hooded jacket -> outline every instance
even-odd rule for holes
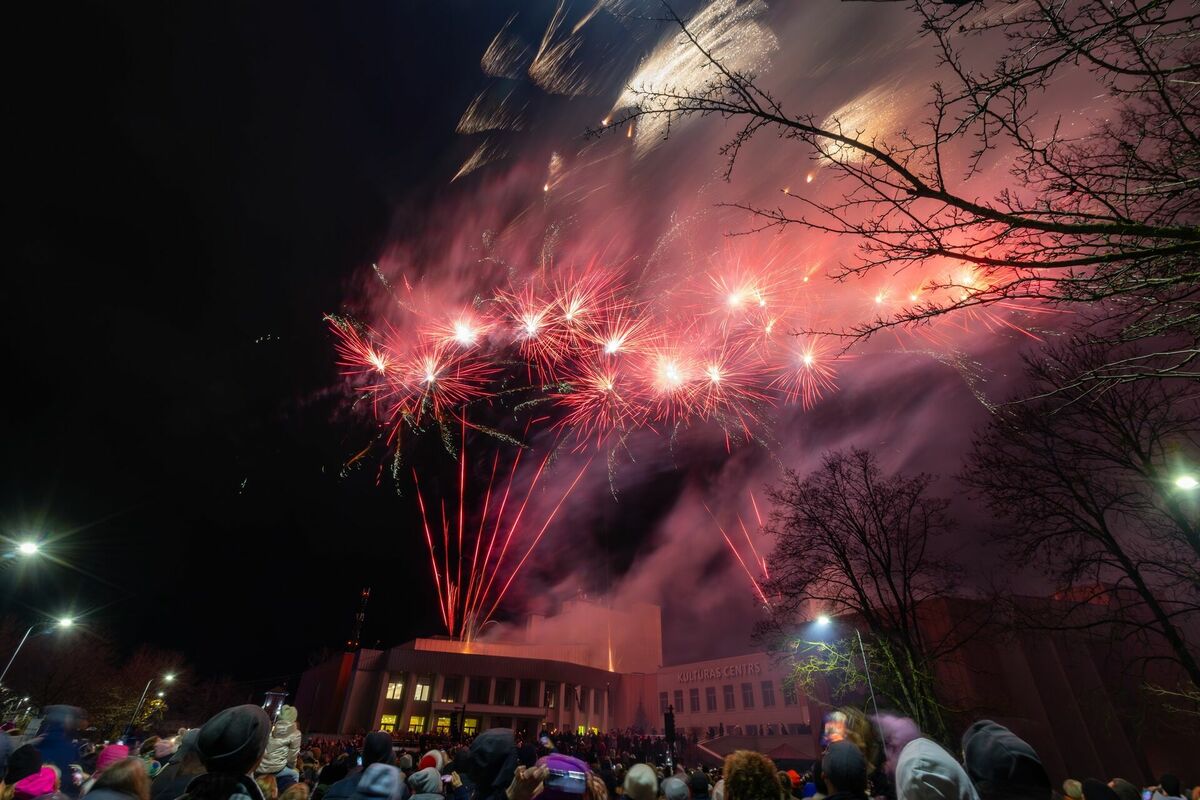
[[[978,794],[966,772],[945,749],[929,739],[917,738],[908,743],[900,753],[897,760],[896,777],[897,794],[900,800],[979,800]]]
[[[493,797],[502,800],[506,797],[506,791],[514,776],[517,764],[517,750],[513,730],[504,728],[493,728],[482,733],[474,739],[470,747],[468,763],[469,777],[476,787],[476,800],[486,800]]]
[[[1012,798],[1024,800],[1049,800],[1051,793],[1050,781],[1043,765],[1033,748],[1002,725],[990,720],[980,720],[972,725],[964,734],[962,739],[965,769],[982,800],[998,800]]]
[[[409,800],[444,800],[442,790],[442,781],[440,772],[435,767],[429,767],[415,772],[408,780],[408,784],[414,793]]]
[[[283,706],[279,719],[272,728],[267,748],[256,772],[260,774],[275,774],[286,768],[294,768],[301,744],[301,734],[296,725],[297,712],[293,706]]]
[[[362,773],[356,789],[351,800],[402,800],[405,790],[403,775],[398,768],[385,763],[374,763],[367,766]]]

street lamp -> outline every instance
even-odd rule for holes
[[[0,684],[2,684],[3,680],[28,638],[36,628],[43,625],[47,625],[53,628],[65,629],[73,625],[74,621],[71,617],[64,617],[50,622],[44,621],[34,623],[27,629],[13,653],[4,669],[0,674]]]
[[[30,540],[26,540],[19,544],[17,549],[19,554],[23,556],[32,556],[38,554],[40,550],[40,546],[36,541]]]
[[[131,733],[137,717],[143,705],[149,689],[155,678],[153,675],[147,682],[137,704],[129,722],[122,736],[122,740],[127,739]],[[162,676],[163,682],[168,683],[172,682],[175,677],[173,673],[167,673]],[[161,697],[165,694],[160,691],[157,696]]]
[[[1200,481],[1194,475],[1188,474],[1182,474],[1176,478],[1174,482],[1176,487],[1185,491],[1192,491],[1200,487]]]

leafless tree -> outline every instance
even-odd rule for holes
[[[1113,354],[1103,346],[1072,343],[1029,360],[1028,370],[1035,399],[1003,407],[975,442],[963,480],[983,497],[1001,523],[997,535],[1010,549],[1014,564],[1039,566],[1060,590],[1057,614],[1043,608],[1038,625],[1109,633],[1129,643],[1140,642],[1143,646],[1121,648],[1143,653],[1146,661],[1166,657],[1176,662],[1191,680],[1191,686],[1159,686],[1159,690],[1178,691],[1200,711],[1200,667],[1195,632],[1200,620],[1200,497],[1175,482],[1200,460],[1200,384],[1180,378],[1114,384],[1097,393],[1080,384],[1062,391],[1063,376],[1083,374]]]
[[[1147,376],[1200,376],[1200,226],[1200,125],[1197,102],[1200,95],[1200,6],[1169,0],[998,0],[960,5],[918,0],[911,6],[939,60],[942,79],[930,88],[928,119],[911,129],[872,135],[845,126],[837,116],[822,117],[788,108],[752,76],[727,69],[671,9],[667,13],[705,57],[712,77],[697,89],[675,90],[668,86],[632,86],[637,103],[613,119],[618,123],[648,117],[717,116],[738,122],[738,132],[724,148],[729,175],[745,143],[764,130],[807,148],[818,165],[837,175],[840,190],[832,201],[789,192],[779,206],[741,205],[756,221],[751,230],[800,225],[853,240],[860,256],[840,269],[839,277],[924,265],[948,276],[928,284],[924,297],[903,310],[836,333],[855,341],[887,328],[915,325],[972,308],[1034,302],[1073,311],[1096,339],[1124,348],[1122,356],[1103,360],[1084,374],[1063,379],[1096,387]],[[1109,113],[1077,137],[1039,102],[1050,84],[1067,78],[1108,93]],[[1006,185],[987,198],[972,180],[1004,159],[1010,169]],[[976,67],[978,53],[998,54]]]
[[[814,613],[850,616],[860,628],[872,670],[879,672],[877,689],[933,735],[945,734],[942,706],[934,691],[933,664],[962,645],[977,627],[957,626],[932,640],[924,616],[929,602],[954,596],[959,584],[959,569],[943,555],[945,548],[936,541],[953,530],[954,524],[947,512],[948,500],[929,495],[931,475],[885,475],[870,452],[854,449],[825,454],[820,467],[805,477],[789,470],[770,494],[774,507],[770,531],[777,541],[770,561],[773,570],[765,588],[772,600],[768,621],[759,629],[759,636],[778,650],[804,645],[795,620]],[[804,678],[815,664],[827,663],[828,671],[852,669],[851,647],[817,647],[817,654],[797,665],[797,677]]]

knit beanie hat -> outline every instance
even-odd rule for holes
[[[128,757],[130,752],[128,746],[114,743],[108,745],[103,748],[97,757],[95,769],[93,774],[99,774],[112,765]]]
[[[867,786],[867,762],[861,750],[850,741],[841,741],[830,744],[822,760],[822,772],[827,782],[841,792],[863,793]]]
[[[391,735],[384,731],[375,731],[365,736],[362,752],[362,762],[364,766],[376,763],[392,764],[395,762]]]
[[[264,711],[257,706],[247,704],[228,708],[218,713],[201,727],[197,740],[197,749],[201,759],[209,773],[243,775],[249,773],[260,761],[267,747],[271,726],[270,720]]]

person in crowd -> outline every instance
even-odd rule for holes
[[[779,796],[779,784],[776,767],[772,761],[760,753],[744,750],[739,750],[726,757],[723,772],[726,800],[763,800]]]
[[[962,737],[963,763],[966,771],[982,800],[1002,800],[1006,798],[1029,798],[1033,800],[1049,800],[1051,793],[1051,783],[1042,762],[1030,745],[1003,726],[991,720],[980,720],[969,727]]]
[[[8,760],[3,778],[3,800],[10,800],[14,793],[16,785],[26,779],[39,773],[43,766],[43,760],[40,752],[33,744],[25,744],[13,750]]]
[[[406,752],[399,759],[397,765],[401,771],[407,773],[412,771],[413,765],[413,760],[411,755]]]
[[[393,765],[376,762],[366,768],[355,792],[351,800],[399,800],[408,794],[403,773]]]
[[[268,773],[256,775],[255,780],[265,800],[278,800],[279,792],[277,780],[274,774]]]
[[[327,764],[320,770],[316,784],[311,795],[312,800],[321,800],[330,788],[339,781],[345,778],[349,772],[349,767],[343,760]]]
[[[823,779],[829,791],[827,797],[831,800],[863,800],[867,797],[869,764],[861,748],[848,740],[830,743],[821,761]]]
[[[1082,790],[1082,784],[1079,780],[1069,778],[1063,781],[1062,786],[1062,794],[1066,800],[1079,800],[1083,797]]]
[[[143,759],[128,757],[109,765],[95,781],[86,795],[90,800],[150,800],[150,780]]]
[[[689,790],[686,783],[678,777],[673,776],[664,780],[660,787],[660,792],[664,800],[689,800],[690,796]]]
[[[441,775],[437,768],[431,766],[420,769],[408,778],[408,785],[412,793],[411,800],[441,800],[443,793]]]
[[[47,707],[42,737],[38,747],[45,763],[56,767],[60,776],[66,776],[61,779],[60,791],[65,795],[73,798],[78,796],[83,782],[72,768],[78,757],[78,747],[75,742],[83,713],[81,709],[72,706],[56,705]]]
[[[54,765],[43,764],[37,771],[17,781],[10,787],[6,787],[4,800],[66,800],[66,796],[60,791],[61,781],[58,769]]]
[[[200,759],[206,771],[192,780],[183,796],[187,800],[245,800],[264,800],[261,791],[252,777],[266,750],[272,725],[265,712],[256,705],[242,705],[225,709],[212,717],[200,728],[196,744]]]
[[[1141,791],[1131,782],[1122,778],[1115,778],[1108,783],[1120,800],[1141,800]]]
[[[125,744],[114,743],[105,746],[97,755],[94,769],[91,775],[81,786],[81,794],[87,794],[107,769],[129,757],[130,753],[129,749]]]
[[[778,771],[777,774],[780,786],[782,800],[788,800],[792,795],[792,781],[790,775],[783,771]]]
[[[708,778],[702,769],[696,769],[689,778],[688,782],[692,800],[709,800],[710,794],[710,786]]]
[[[712,792],[712,796],[713,800],[725,800],[725,782],[724,778],[720,778],[714,785]]]
[[[393,765],[395,758],[390,734],[384,731],[375,731],[365,737],[361,754],[362,768],[352,768],[344,778],[329,787],[323,795],[324,800],[348,800],[356,791],[358,784],[367,768],[376,763]],[[403,774],[400,779],[403,784]]]
[[[980,800],[971,780],[964,769],[949,752],[930,739],[919,738],[907,743],[896,758],[896,787],[899,800]]]
[[[196,747],[196,741],[200,729],[191,729],[182,734],[179,738],[178,746],[167,764],[151,782],[151,800],[174,800],[186,792],[187,787],[193,779],[205,771]]]
[[[629,768],[625,776],[623,784],[623,795],[630,800],[655,800],[658,795],[658,777],[656,772],[649,764],[639,763]]]
[[[517,766],[517,750],[513,730],[504,728],[495,728],[483,732],[474,739],[470,746],[468,762],[468,776],[476,788],[475,800],[507,800],[507,791],[514,780]]]
[[[1115,792],[1105,782],[1095,779],[1088,779],[1081,783],[1081,794],[1084,800],[1119,800]]]
[[[271,731],[267,750],[257,771],[259,775],[272,775],[285,783],[284,788],[299,779],[299,773],[296,769],[296,761],[299,753],[302,737],[297,725],[298,710],[293,706],[283,705],[279,712],[278,719]]]
[[[291,786],[279,796],[279,800],[308,800],[310,793],[309,786],[303,782],[297,782]]]
[[[1181,782],[1179,778],[1172,774],[1167,773],[1162,775],[1157,786],[1153,791],[1152,800],[1172,800],[1176,798],[1182,798]]]

